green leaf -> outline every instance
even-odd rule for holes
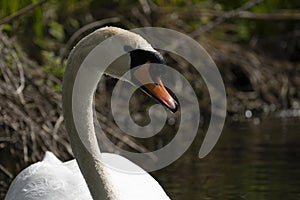
[[[11,25],[7,24],[4,24],[0,26],[0,29],[3,31],[7,31],[8,32],[12,31],[12,29]]]
[[[64,39],[65,38],[63,25],[59,24],[59,23],[54,21],[50,21],[48,25],[49,27],[49,31],[50,35],[57,39],[59,41],[63,41]]]

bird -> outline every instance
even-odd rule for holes
[[[131,69],[131,77],[124,80],[134,85],[143,85],[138,88],[152,97],[172,112],[176,112],[179,106],[175,96],[167,90],[163,84],[161,70],[157,70],[151,63],[166,64],[165,60],[161,54],[156,50],[140,35],[124,29],[110,26],[100,28],[96,30],[79,41],[72,50],[68,58],[63,80],[62,92],[63,110],[66,129],[69,136],[70,142],[75,159],[67,162],[61,162],[52,152],[46,152],[43,160],[31,165],[18,174],[10,186],[5,198],[5,200],[32,200],[41,199],[45,200],[54,199],[115,200],[134,200],[141,199],[145,200],[149,199],[161,200],[170,199],[164,190],[154,178],[140,167],[126,158],[114,153],[110,153],[100,152],[93,125],[92,110],[92,103],[96,85],[98,81],[92,70],[86,70],[84,76],[95,85],[84,84],[79,86],[80,90],[84,94],[79,94],[73,91],[76,78],[80,71],[80,67],[87,55],[101,43],[117,35],[121,42],[118,48],[130,49],[107,68],[105,74],[115,78],[122,79],[122,74]],[[135,174],[125,173],[106,166],[105,163],[113,159],[119,163],[126,165],[140,173]],[[85,135],[83,141],[80,137],[78,129],[82,130]],[[79,123],[75,125],[75,113],[79,119]],[[103,55],[98,55],[100,64]]]

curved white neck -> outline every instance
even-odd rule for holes
[[[74,155],[77,161],[81,171],[86,181],[93,199],[113,200],[117,199],[113,192],[112,187],[107,179],[107,175],[104,169],[103,164],[100,160],[100,152],[95,134],[93,123],[93,114],[92,105],[94,93],[99,77],[97,77],[92,68],[86,68],[82,71],[80,67],[85,57],[93,48],[96,44],[95,45],[85,46],[77,46],[72,52],[69,58],[66,70],[65,71],[63,85],[63,108],[66,128],[69,135],[70,140]]]
[[[100,152],[95,134],[93,122],[93,103],[94,93],[98,82],[103,72],[100,65],[110,65],[110,69],[106,72],[110,75],[117,78],[129,69],[129,64],[130,60],[129,56],[125,54],[124,46],[129,46],[133,48],[142,49],[154,50],[148,42],[138,35],[125,30],[113,27],[106,27],[98,30],[89,35],[80,41],[72,51],[69,57],[64,76],[63,87],[63,108],[66,128],[68,133],[73,151],[81,171],[87,183],[93,199],[109,200],[113,200],[117,199],[110,184],[106,173],[100,159]],[[113,57],[117,55],[122,56],[118,59]],[[119,37],[110,37],[115,35]],[[102,45],[102,49],[98,47]],[[87,57],[92,58],[87,60]]]

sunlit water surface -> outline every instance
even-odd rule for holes
[[[156,177],[172,199],[178,200],[209,199],[231,200],[240,199],[269,200],[285,200],[300,199],[300,119],[269,119],[262,121],[258,126],[252,123],[246,124],[237,123],[226,126],[216,146],[210,154],[202,160],[197,157],[201,143],[200,139],[193,144],[190,148],[179,160],[167,167],[152,174]]]

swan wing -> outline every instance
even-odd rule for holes
[[[54,154],[50,152],[46,152],[46,154],[43,160],[34,164],[33,164],[25,169],[15,178],[10,187],[4,200],[53,200],[61,199],[68,200],[92,200],[92,199],[84,179],[80,172],[75,160],[68,162],[68,165],[66,165],[57,158],[56,158]],[[77,167],[69,168],[70,165],[74,166],[74,162]]]
[[[15,179],[12,183],[6,196],[5,200],[55,200],[60,199],[69,200],[92,200],[92,199],[85,181],[81,173],[76,160],[72,160],[64,163],[59,160],[52,152],[47,152],[43,160],[32,165],[23,170]],[[165,200],[170,199],[156,180],[141,168],[127,159],[117,154],[106,153],[102,153],[108,178],[118,199],[123,200],[155,200],[153,199]],[[112,162],[116,162],[137,173],[127,173],[113,168],[108,164]]]

